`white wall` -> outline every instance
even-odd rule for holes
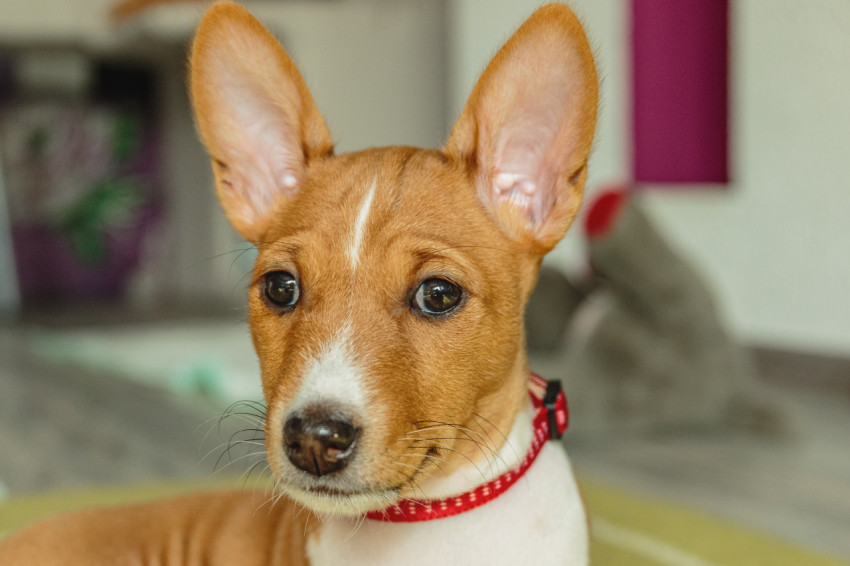
[[[652,211],[667,230],[713,277],[736,327],[746,336],[758,341],[835,353],[850,353],[850,174],[850,32],[850,4],[844,0],[798,2],[791,0],[738,0],[732,3],[734,65],[732,73],[733,183],[727,195],[708,192],[687,195],[658,192],[651,195]]]
[[[833,354],[850,354],[850,176],[850,32],[850,4],[844,0],[797,1],[793,0],[734,0],[732,6],[732,150],[733,180],[727,190],[685,190],[651,187],[646,196],[648,208],[662,230],[711,281],[734,330],[752,342]],[[589,189],[627,178],[629,170],[629,108],[627,2],[623,0],[576,0],[571,2],[587,25],[602,75],[602,103],[596,152],[590,167]],[[451,4],[452,65],[450,107],[456,113],[475,78],[501,42],[540,3],[528,0],[457,0]],[[553,260],[569,270],[582,260],[576,230],[554,254]]]

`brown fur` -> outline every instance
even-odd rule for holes
[[[358,445],[360,480],[368,489],[399,488],[398,496],[416,496],[420,485],[482,456],[480,447],[451,435],[431,440],[431,459],[411,448],[411,437],[420,421],[456,422],[489,437],[491,448],[498,451],[526,396],[527,367],[522,316],[542,259],[567,230],[580,203],[596,116],[596,77],[591,54],[577,18],[564,6],[544,6],[521,27],[485,70],[443,151],[391,146],[334,156],[332,139],[299,72],[271,34],[238,5],[222,1],[211,8],[201,24],[193,47],[191,88],[200,133],[211,154],[219,197],[230,221],[259,251],[250,293],[250,327],[261,366],[263,388],[268,407],[266,434],[268,459],[279,484],[299,481],[282,451],[283,422],[307,364],[348,323],[352,329],[350,349],[366,371],[374,414]],[[45,523],[0,545],[2,564],[119,564],[118,554],[162,558],[162,563],[304,564],[304,534],[317,527],[309,512],[297,514],[285,498],[267,511],[248,495],[214,494],[121,509],[86,513]],[[434,276],[449,278],[464,289],[465,304],[453,315],[435,321],[411,310],[411,296],[421,281]],[[265,273],[282,270],[295,274],[303,293],[297,308],[284,315],[267,307],[260,286]],[[536,192],[527,206],[506,199],[493,189],[498,173],[524,171],[529,165]],[[375,191],[355,270],[350,255],[350,234],[362,202],[374,181]]]
[[[222,564],[260,564],[272,566],[298,566],[307,564],[304,553],[306,536],[317,527],[316,521],[285,499],[270,509],[264,497],[246,492],[218,492],[121,507],[83,511],[43,521],[33,528],[23,531],[0,542],[0,562],[5,566],[75,565],[98,566]]]

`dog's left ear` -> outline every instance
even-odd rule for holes
[[[552,4],[540,9],[529,18],[500,50],[482,74],[449,138],[444,151],[451,159],[463,162],[473,176],[480,198],[500,228],[510,237],[544,253],[552,249],[566,232],[580,206],[596,119],[598,84],[592,53],[581,25],[567,6]]]

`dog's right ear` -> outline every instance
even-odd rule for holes
[[[521,26],[496,55],[481,76],[451,134],[444,151],[455,162],[463,164],[473,177],[480,200],[493,219],[506,235],[541,254],[550,251],[563,236],[573,220],[581,202],[595,126],[598,91],[597,77],[592,52],[579,20],[566,5],[550,4],[539,9]]]
[[[333,154],[332,138],[298,70],[276,39],[246,10],[237,4],[225,1],[214,4],[202,19],[193,44],[191,59],[191,93],[200,135],[212,158],[218,196],[231,223],[249,242],[258,243],[265,236],[278,205],[297,191],[303,183],[307,162]]]

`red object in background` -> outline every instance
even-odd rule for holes
[[[597,196],[590,206],[585,221],[585,234],[591,239],[606,235],[613,226],[626,199],[628,198],[626,189],[612,189],[604,192]]]
[[[728,0],[632,0],[633,138],[633,179],[639,183],[728,183]]]

